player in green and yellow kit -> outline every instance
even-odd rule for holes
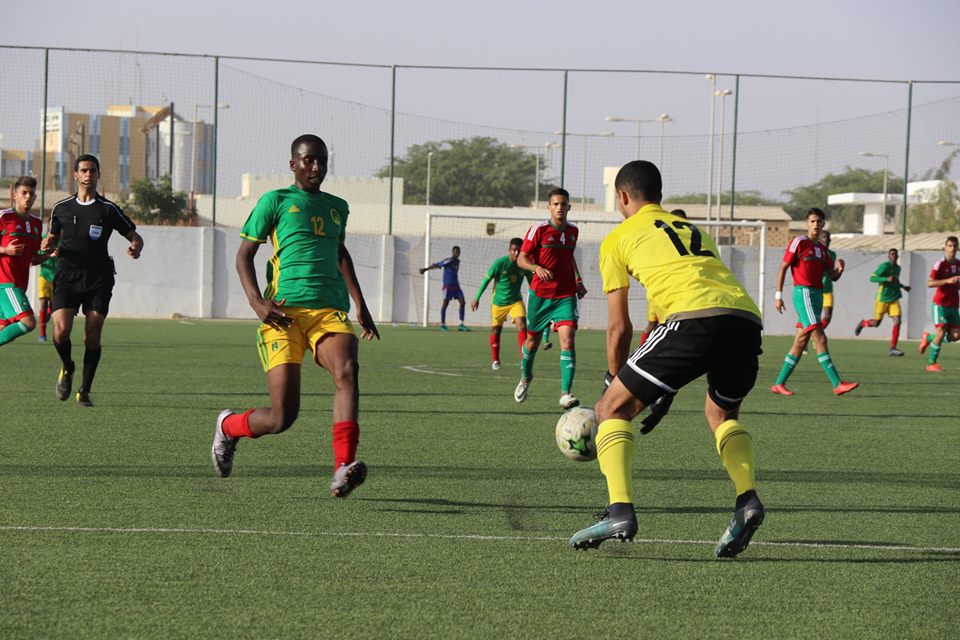
[[[900,330],[902,313],[899,301],[902,297],[901,290],[910,291],[910,287],[901,283],[899,279],[901,267],[898,263],[899,254],[897,248],[891,248],[888,252],[888,260],[878,266],[871,276],[870,281],[879,284],[875,299],[875,314],[873,319],[866,319],[859,321],[855,328],[855,335],[859,336],[863,328],[879,326],[884,315],[889,315],[893,324],[890,347],[888,355],[893,356],[901,356],[905,354],[897,348]]]
[[[217,418],[211,454],[214,469],[222,478],[231,475],[238,438],[280,433],[294,424],[300,409],[301,364],[308,350],[317,364],[330,372],[335,388],[333,403],[333,436],[334,474],[330,488],[333,496],[344,498],[365,480],[367,466],[355,457],[359,439],[358,341],[348,317],[351,297],[355,304],[363,339],[380,338],[364,299],[344,238],[349,208],[345,201],[319,189],[326,175],[329,155],[326,145],[319,137],[307,134],[292,141],[290,167],[294,175],[294,185],[266,193],[260,199],[243,227],[236,265],[248,301],[261,322],[257,341],[261,363],[267,374],[271,405],[238,413],[226,408]],[[275,251],[267,266],[267,286],[261,296],[253,260],[258,249],[269,238]]]
[[[520,289],[524,280],[529,283],[533,273],[522,269],[516,264],[523,241],[521,238],[511,238],[508,255],[501,257],[494,261],[488,270],[471,305],[471,310],[476,311],[479,305],[479,301],[489,283],[494,282],[492,302],[492,321],[490,339],[492,358],[492,369],[500,370],[500,338],[503,325],[509,314],[518,329],[518,343],[521,350],[527,337],[526,324],[526,314]]]
[[[51,315],[53,291],[53,286],[57,271],[58,261],[55,255],[41,263],[39,267],[39,273],[37,283],[37,294],[39,302],[38,318],[39,330],[39,342],[46,342],[46,327]]]
[[[733,557],[745,549],[764,517],[764,508],[756,493],[751,437],[737,421],[740,404],[755,384],[761,350],[761,316],[757,306],[721,259],[714,241],[688,221],[665,211],[661,206],[662,182],[658,168],[648,161],[633,161],[622,167],[615,180],[617,206],[625,220],[606,237],[600,247],[600,269],[608,310],[607,347],[608,372],[617,372],[597,405],[597,456],[601,472],[605,475],[610,500],[607,511],[599,523],[575,533],[570,542],[575,549],[589,549],[609,539],[632,540],[638,530],[631,485],[635,432],[630,421],[644,409],[706,373],[707,379],[706,418],[721,460],[736,489],[736,504],[733,518],[713,552],[717,557]],[[663,310],[665,323],[658,325],[641,347],[628,357],[632,338],[628,296],[631,277],[645,286],[649,299]]]
[[[826,272],[822,279],[822,290],[823,296],[821,318],[820,322],[821,328],[825,330],[832,319],[832,315],[834,304],[833,279]],[[827,248],[827,252],[834,264],[837,264],[837,256],[836,252],[830,249],[831,235],[828,230],[822,230],[820,234],[821,243]]]

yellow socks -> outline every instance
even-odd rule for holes
[[[755,480],[752,445],[752,439],[736,420],[728,420],[720,425],[715,433],[717,450],[721,458],[723,464],[736,488],[736,494],[740,495],[755,488]]]
[[[616,419],[609,419],[604,421],[598,426],[597,439],[597,455],[600,468],[607,481],[610,503],[632,503],[632,460],[635,447],[634,441],[635,435],[634,429],[629,421]]]

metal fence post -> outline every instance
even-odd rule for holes
[[[218,145],[218,118],[220,109],[216,106],[220,103],[219,101],[219,57],[214,57],[214,69],[213,118],[212,153],[212,169],[211,208],[211,223],[214,228],[216,227],[217,189],[217,167]]]
[[[567,131],[567,117],[568,95],[568,70],[563,70],[563,107],[562,116],[561,139],[561,156],[560,179],[560,186],[563,187],[565,180],[565,167]]]
[[[389,186],[388,205],[388,220],[387,235],[392,235],[394,204],[395,151],[396,121],[396,67],[394,64],[391,68],[391,107],[390,152]]]
[[[903,193],[902,226],[901,251],[905,251],[905,245],[907,229],[908,195],[909,166],[911,134],[913,81],[911,79],[908,83],[908,95],[907,118],[905,149]]]
[[[47,122],[48,86],[49,68],[49,49],[44,49],[44,75],[42,95],[41,149],[41,181],[40,204],[40,216],[42,221],[44,216],[47,170],[47,134],[46,136]]]
[[[735,76],[734,105],[732,153],[731,166],[730,221],[733,222],[735,218],[736,194],[736,178],[737,156],[738,126],[738,119],[740,88],[740,75]],[[734,229],[730,226],[729,243],[732,247],[734,243]]]

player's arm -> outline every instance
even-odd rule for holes
[[[960,280],[960,275],[940,279],[935,277],[936,273],[932,271],[929,277],[927,285],[930,288],[935,288],[946,285],[957,284]]]
[[[608,320],[606,339],[607,365],[608,373],[614,376],[626,363],[630,350],[633,328],[629,314],[628,297],[629,289],[625,287],[607,292]]]
[[[880,265],[872,274],[870,278],[870,282],[881,284],[894,281],[896,277],[887,275],[887,271],[884,265]]]
[[[583,284],[579,269],[575,257],[573,257],[572,260],[574,272],[575,280],[577,287],[577,293],[578,299],[582,299],[587,293],[587,290]]]
[[[829,273],[831,279],[835,281],[839,280],[843,273],[845,266],[845,261],[842,259],[838,259],[835,265],[831,265]]]
[[[485,276],[480,285],[477,294],[471,302],[471,310],[476,311],[479,305],[480,298],[481,298],[487,287],[492,278],[491,274],[488,272]]]
[[[362,330],[361,337],[370,340],[374,338],[380,339],[380,335],[365,301],[355,270],[351,255],[344,244],[339,244],[339,268],[344,278],[348,292],[357,308],[357,317]]]
[[[130,243],[127,249],[127,254],[134,259],[139,259],[143,246],[143,239],[135,230],[131,230],[124,236]]]
[[[553,273],[548,269],[534,263],[527,253],[521,251],[518,257],[517,264],[522,268],[532,272],[539,277],[541,281],[549,281],[553,279]]]
[[[275,329],[280,329],[290,326],[292,319],[286,316],[283,310],[285,299],[280,301],[266,300],[262,297],[257,281],[254,260],[261,243],[244,239],[240,244],[236,258],[236,267],[243,290],[251,307],[262,322]]]
[[[782,293],[786,275],[791,263],[787,261],[783,261],[779,270],[777,278],[777,284],[775,292],[775,307],[778,312],[782,314],[785,306],[782,299]]]
[[[59,235],[49,231],[46,236],[42,239],[40,247],[40,252],[45,254],[47,253],[51,253],[58,247],[59,239]]]
[[[418,270],[420,274],[422,274],[430,270],[442,268],[446,263],[448,259],[445,259],[440,261],[433,263],[426,267],[420,268]]]

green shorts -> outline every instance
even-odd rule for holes
[[[823,290],[804,286],[794,286],[793,291],[793,303],[798,316],[797,327],[803,329],[804,332],[809,332],[820,326],[821,316],[823,305]]]
[[[0,326],[5,326],[18,321],[24,317],[33,315],[34,313],[24,292],[12,284],[9,283],[5,284],[0,284]]]
[[[960,310],[956,307],[946,307],[934,304],[932,308],[932,312],[933,324],[937,327],[960,327]]]
[[[527,309],[527,332],[539,333],[548,328],[550,322],[553,321],[558,326],[568,325],[576,328],[579,316],[577,308],[577,299],[575,295],[556,299],[540,298],[531,289],[529,293]]]

